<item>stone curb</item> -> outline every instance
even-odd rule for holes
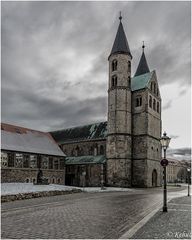
[[[120,237],[119,239],[129,239],[143,226],[148,222],[150,218],[154,216],[161,208],[162,207],[162,203],[159,204],[149,213],[135,225],[129,230]]]
[[[9,195],[5,195],[1,196],[1,203],[6,202],[20,200],[35,198],[44,197],[60,195],[64,195],[68,194],[79,193],[83,191],[80,189],[71,189],[73,190],[61,191],[58,190],[48,191],[37,192],[23,193]]]
[[[130,229],[121,236],[120,235],[119,239],[131,239],[132,236],[142,227],[162,208],[162,202],[160,203],[150,212],[142,219],[137,223]],[[177,198],[184,197],[182,196],[175,196],[177,197],[172,196],[167,199],[167,202],[171,201],[172,199]],[[185,191],[181,191],[184,192],[185,194]]]

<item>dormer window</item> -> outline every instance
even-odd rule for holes
[[[117,76],[115,74],[113,77],[112,75],[111,86],[113,87],[117,86]]]
[[[139,95],[136,99],[136,105],[134,106],[138,107],[142,105],[142,97],[140,96]]]
[[[116,71],[117,69],[117,60],[116,59],[112,61],[112,71]]]

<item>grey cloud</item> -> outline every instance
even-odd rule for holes
[[[191,148],[180,148],[176,149],[168,149],[167,151],[167,155],[168,157],[180,160],[191,160]]]
[[[176,135],[175,135],[170,135],[171,140],[172,139],[176,139],[180,137]]]
[[[141,53],[141,41],[146,40],[146,54],[150,69],[157,69],[158,79],[160,85],[171,83],[176,81],[188,88],[190,76],[190,56],[189,52],[190,46],[190,3],[170,2],[31,2],[20,1],[14,2],[8,2],[2,1],[2,21],[2,120],[16,124],[41,130],[53,130],[70,126],[99,121],[106,119],[107,109],[108,57],[111,50],[119,22],[118,17],[119,11],[122,10],[124,26],[133,57],[133,74],[137,66]],[[171,100],[162,108],[167,109],[171,107]],[[87,69],[84,73],[83,68]]]
[[[21,122],[26,123],[30,127],[35,126],[35,129],[44,130],[55,130],[57,126],[64,128],[82,124],[90,122],[88,121],[95,122],[94,118],[102,121],[106,120],[107,104],[107,99],[103,97],[96,98],[83,100],[81,101],[77,99],[68,99],[64,101],[57,101],[47,97],[46,98],[32,93],[26,93],[21,91],[13,92],[9,90],[6,93],[12,96],[13,103],[17,98],[18,107],[15,109],[10,109],[2,108],[2,121],[7,121],[6,116],[9,118],[13,113],[14,115],[15,122],[22,118]],[[95,116],[95,111],[97,114],[97,118]],[[55,121],[58,124],[54,125]],[[40,122],[41,127],[38,126]],[[4,98],[4,95],[1,96]]]
[[[185,95],[188,89],[186,88],[184,89],[179,92],[179,96],[181,96]]]
[[[174,154],[181,155],[191,155],[191,148],[179,148],[181,149],[176,149],[174,150]]]
[[[172,100],[169,100],[162,108],[164,109],[162,110],[166,110],[170,108],[171,108],[172,102]]]

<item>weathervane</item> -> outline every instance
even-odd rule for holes
[[[143,42],[143,46],[142,44],[143,52],[144,52],[145,45],[144,44],[144,40]]]
[[[121,21],[122,20],[121,11],[120,12],[119,20]]]

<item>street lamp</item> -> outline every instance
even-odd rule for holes
[[[188,196],[190,196],[190,182],[189,184],[190,180],[190,173],[191,169],[189,168],[187,168],[188,178]]]
[[[163,200],[164,198],[163,205],[163,212],[167,212],[167,194],[166,177],[166,167],[168,164],[168,160],[166,158],[166,151],[169,145],[171,138],[168,137],[166,133],[167,132],[164,132],[162,138],[160,140],[161,145],[164,153],[163,158],[161,161],[161,165],[163,166],[164,172],[163,170],[164,180],[164,189],[163,193],[164,191]]]

